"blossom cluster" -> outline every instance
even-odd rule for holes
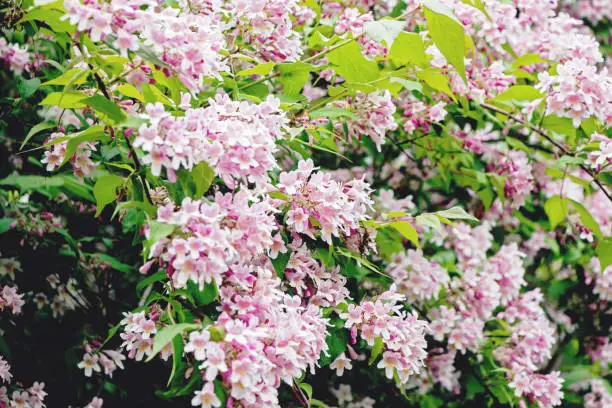
[[[223,12],[231,15],[236,25],[229,30],[229,37],[234,39],[240,35],[244,42],[253,49],[253,56],[258,59],[275,62],[296,61],[303,52],[301,35],[294,26],[310,23],[316,14],[309,7],[301,5],[297,0],[274,0],[245,2],[238,0],[230,0],[224,6]]]
[[[158,209],[158,222],[177,226],[177,232],[173,236],[156,241],[151,248],[150,257],[162,259],[167,273],[173,280],[175,287],[182,288],[187,286],[188,281],[192,281],[202,288],[207,284],[213,283],[220,287],[223,280],[223,274],[230,271],[237,264],[245,263],[271,249],[273,244],[272,234],[277,228],[273,214],[275,210],[267,199],[249,204],[249,197],[244,189],[234,195],[217,193],[213,202],[202,200],[196,201],[186,198],[178,211],[174,211],[174,204],[169,204]]]
[[[31,387],[24,389],[15,389],[10,396],[5,386],[0,387],[0,402],[3,406],[18,407],[22,407],[41,408],[45,407],[44,400],[48,393],[44,391],[45,383],[34,382]]]
[[[16,43],[8,43],[6,39],[0,36],[0,58],[11,70],[16,75],[21,75],[24,70],[29,71],[32,57],[25,45],[22,47]]]
[[[447,285],[449,281],[448,272],[436,262],[428,261],[419,250],[409,250],[405,253],[401,252],[393,255],[391,261],[388,265],[386,271],[388,275],[392,277],[397,286],[398,291],[406,296],[407,301],[418,304],[431,299],[436,299],[441,289]]]
[[[612,81],[606,71],[598,73],[595,66],[589,64],[585,58],[576,58],[558,65],[556,69],[557,75],[551,75],[545,71],[538,75],[539,82],[536,87],[545,91],[547,95],[546,102],[547,112],[558,116],[571,118],[576,128],[583,121],[594,117],[608,124],[612,119]]]
[[[88,32],[93,42],[105,41],[111,44],[124,56],[128,56],[128,50],[133,52],[151,49],[169,67],[188,88],[195,90],[200,88],[204,78],[217,76],[228,68],[220,53],[225,47],[225,39],[222,33],[223,25],[220,19],[220,14],[196,14],[171,7],[160,7],[157,2],[149,0],[140,0],[127,4],[121,1],[100,2],[94,1],[82,3],[78,0],[66,0],[63,5],[67,11],[65,18],[81,32]]]
[[[134,141],[134,147],[140,147],[147,153],[143,158],[143,162],[150,165],[154,175],[160,175],[161,169],[165,168],[171,181],[176,179],[175,171],[181,168],[190,169],[202,162],[207,162],[230,188],[234,188],[236,181],[242,180],[255,183],[262,189],[269,180],[267,172],[277,167],[274,155],[276,148],[275,142],[282,138],[282,130],[288,121],[280,110],[280,101],[271,96],[260,104],[232,101],[228,95],[217,94],[215,98],[209,100],[209,106],[205,108],[187,109],[184,116],[173,116],[164,110],[162,103],[148,104],[145,108],[147,113],[142,116],[150,122],[141,126]]]
[[[285,195],[290,208],[287,212],[287,225],[298,233],[302,233],[314,238],[316,233],[320,232],[322,238],[326,243],[332,244],[332,236],[338,237],[351,235],[352,231],[359,229],[359,222],[367,218],[367,210],[372,206],[372,201],[369,195],[371,190],[368,184],[362,179],[358,179],[342,184],[334,180],[328,172],[314,172],[315,168],[312,159],[300,161],[297,169],[289,172],[282,172],[279,176],[279,181],[276,187]]]
[[[74,154],[70,157],[66,157],[68,142],[68,137],[62,132],[55,132],[50,135],[46,143],[50,145],[50,149],[45,151],[41,163],[46,164],[47,171],[53,171],[61,166],[67,159],[71,162],[75,175],[81,179],[92,176],[96,166],[91,156],[96,149],[96,142],[86,142],[79,144]]]
[[[372,93],[368,94],[358,91],[355,97],[350,97],[345,100],[333,102],[336,106],[347,109],[358,117],[354,119],[348,119],[346,123],[348,130],[348,136],[349,140],[355,139],[360,140],[363,134],[369,136],[376,146],[379,151],[385,142],[385,135],[389,131],[395,130],[398,126],[393,116],[396,110],[389,90],[379,93]],[[340,123],[336,124],[341,127]]]
[[[84,375],[88,377],[92,376],[93,372],[101,372],[102,369],[105,375],[108,375],[111,379],[114,371],[118,368],[123,369],[123,362],[126,358],[121,352],[120,350],[105,349],[95,353],[92,347],[89,343],[86,347],[86,352],[83,357],[82,361],[77,364],[77,367],[84,370]]]
[[[405,99],[401,101],[400,106],[403,111],[403,115],[406,119],[403,125],[403,129],[409,134],[413,134],[417,130],[423,133],[428,133],[431,129],[431,124],[442,122],[446,116],[447,113],[445,109],[446,103],[441,101],[438,102],[432,105],[428,105],[409,94]]]
[[[345,8],[344,10],[337,20],[334,30],[336,34],[340,34],[351,33],[354,38],[357,38],[361,46],[362,53],[366,56],[372,57],[381,56],[386,56],[388,51],[387,47],[381,43],[374,41],[366,34],[365,28],[365,24],[374,20],[374,19],[371,13],[362,13],[356,8]]]
[[[418,373],[424,365],[424,360],[427,354],[425,350],[427,344],[424,337],[427,330],[427,322],[418,319],[416,313],[408,313],[403,311],[399,302],[405,301],[405,297],[394,290],[390,290],[379,295],[374,301],[364,301],[357,305],[349,304],[347,312],[340,314],[351,334],[351,342],[356,343],[358,334],[369,346],[374,346],[377,341],[381,341],[383,346],[382,357],[376,367],[384,369],[386,377],[392,379],[396,373],[401,383],[407,383],[411,375]]]
[[[313,305],[302,307],[300,297],[287,295],[279,290],[280,281],[274,272],[264,267],[249,268],[245,266],[243,271],[237,271],[220,290],[222,313],[213,325],[204,330],[191,332],[184,352],[192,353],[195,359],[202,363],[199,367],[206,382],[202,390],[196,392],[191,405],[218,406],[214,396],[212,381],[219,376],[223,379],[223,385],[229,389],[229,396],[246,407],[279,406],[277,389],[282,382],[289,384],[305,370],[309,368],[313,373],[320,355],[329,349],[325,340],[327,333],[327,319],[322,318],[321,309]],[[224,333],[222,340],[217,337],[218,332]],[[247,273],[250,279],[242,279]]]

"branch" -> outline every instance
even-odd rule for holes
[[[547,140],[564,154],[573,157],[577,155],[575,153],[568,150],[563,146],[551,138],[547,133],[547,132],[540,128],[535,126],[519,117],[498,107],[483,102],[480,106],[491,111],[505,115],[514,121],[525,126]],[[612,202],[612,195],[596,177],[593,171],[581,163],[579,167],[587,173],[592,178],[595,183],[608,199]]]

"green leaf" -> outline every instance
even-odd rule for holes
[[[448,219],[462,219],[474,221],[479,221],[479,220],[466,212],[463,208],[456,206],[446,210],[437,211],[435,214]]]
[[[313,392],[312,387],[310,384],[304,383],[300,383],[299,386],[305,393],[308,398],[308,401],[309,403],[312,398],[312,394]]]
[[[207,162],[203,161],[197,165],[193,168],[190,174],[195,186],[194,196],[191,198],[199,199],[207,192],[211,185],[214,179],[215,174],[213,169],[209,166]]]
[[[266,62],[247,69],[242,70],[237,73],[238,76],[244,76],[259,75],[263,76],[268,74],[276,64],[273,62]]]
[[[402,252],[404,249],[400,235],[395,229],[391,228],[381,228],[377,230],[376,239],[376,244],[380,255],[388,259],[395,253]]]
[[[328,53],[327,57],[329,61],[334,67],[335,71],[349,82],[358,83],[365,83],[373,81],[378,78],[379,74],[378,65],[373,61],[366,59],[361,52],[359,44],[355,41],[353,41]]]
[[[560,135],[564,135],[572,137],[576,137],[576,128],[574,127],[572,119],[565,117],[560,117],[556,115],[551,114],[544,117],[542,121],[541,127],[552,131]]]
[[[23,190],[39,189],[45,187],[56,187],[64,185],[64,179],[58,176],[50,177],[31,175],[21,175],[13,173],[3,179],[0,179],[0,185],[11,185],[16,186]]]
[[[455,96],[452,92],[449,86],[448,78],[436,70],[432,69],[425,69],[427,70],[418,71],[417,76],[428,85],[435,90],[442,92],[446,94],[455,100]]]
[[[326,337],[326,342],[328,346],[328,356],[323,351],[320,357],[319,362],[320,366],[324,367],[330,364],[334,360],[343,352],[346,350],[347,341],[346,330],[334,327],[330,328],[327,336]]]
[[[368,362],[369,365],[372,365],[374,362],[382,352],[383,350],[383,342],[381,337],[376,337],[374,345],[372,349],[370,358]]]
[[[280,75],[279,81],[283,86],[284,93],[287,95],[298,95],[310,77],[310,72],[312,68],[310,64],[299,62],[294,63],[288,63],[280,64],[278,67]]]
[[[3,218],[1,219],[0,220],[0,234],[2,234],[10,230],[10,228],[11,224],[16,220],[12,218]]]
[[[37,78],[27,79],[20,78],[17,83],[17,88],[22,98],[27,98],[34,94],[41,84],[40,79]]]
[[[390,222],[390,226],[394,228],[399,232],[407,239],[413,243],[417,248],[420,248],[418,237],[418,234],[415,228],[407,221],[395,221],[391,223]]]
[[[55,127],[57,125],[52,123],[46,122],[41,122],[32,127],[26,136],[20,147],[20,150],[24,149],[23,148],[30,139],[36,134],[44,130]]]
[[[81,101],[94,109],[98,115],[102,117],[103,119],[106,118],[112,122],[109,124],[117,124],[122,122],[126,120],[127,118],[124,112],[113,102],[101,95],[97,94],[83,100]]]
[[[416,33],[400,32],[389,51],[389,57],[396,65],[405,65],[409,63],[419,66],[425,67],[428,63],[427,57],[425,51],[425,47],[422,38]]]
[[[140,209],[146,212],[150,217],[155,217],[157,213],[157,207],[147,202],[137,201],[130,201],[126,202],[118,203],[113,214],[113,218],[117,214],[119,210],[130,208],[135,208]]]
[[[596,252],[600,262],[602,272],[610,265],[612,265],[612,237],[605,237],[600,239],[596,248]]]
[[[549,198],[544,205],[544,209],[548,217],[551,231],[565,219],[568,212],[568,205],[567,198],[564,198],[558,195],[556,195]]]
[[[95,125],[90,127],[83,131],[75,133],[69,136],[68,136],[64,160],[62,162],[60,167],[64,165],[68,161],[69,161],[76,152],[78,148],[81,143],[88,142],[97,141],[103,139],[106,135],[104,131],[104,126],[99,125]]]
[[[601,237],[602,233],[599,224],[593,217],[587,209],[580,203],[572,199],[568,199],[574,208],[580,215],[581,223],[590,230],[594,234]]]
[[[527,153],[531,153],[532,149],[531,149],[520,140],[516,138],[508,136],[507,137],[506,135],[505,140],[509,147],[510,147],[514,149],[521,150]]]
[[[285,253],[278,253],[276,258],[271,260],[273,266],[277,275],[278,276],[282,279],[284,276],[285,268],[289,261],[291,253],[288,251]]]
[[[463,26],[459,23],[451,10],[443,4],[433,0],[425,0],[423,3],[425,7],[424,13],[426,18],[429,30],[429,35],[442,54],[450,64],[452,64],[463,79],[467,81],[464,61],[466,50]]]
[[[106,175],[99,178],[96,182],[93,188],[93,192],[96,202],[97,210],[95,216],[97,217],[101,213],[105,206],[115,201],[117,197],[117,189],[124,184],[124,180],[122,177],[115,175]]]
[[[211,303],[216,300],[218,296],[218,292],[217,285],[213,282],[214,283],[205,284],[201,290],[199,286],[192,281],[188,281],[188,287],[189,291],[192,295],[197,305],[207,305]]]
[[[144,102],[149,103],[154,103],[159,102],[167,106],[172,107],[174,104],[160,89],[153,85],[149,84],[142,84],[142,91],[144,99]]]
[[[176,226],[172,224],[168,224],[160,222],[154,221],[150,221],[148,225],[149,225],[149,241],[152,243],[159,241],[159,240],[168,236],[175,230]]]
[[[145,279],[141,280],[136,286],[136,293],[140,294],[146,287],[156,282],[160,282],[167,279],[169,277],[168,276],[165,271],[158,271],[153,274],[154,275],[149,276]]]
[[[89,70],[85,70],[81,68],[76,68],[68,70],[59,76],[51,80],[42,83],[42,86],[57,85],[63,86],[68,84],[77,85],[85,83],[87,75],[89,72]]]
[[[126,96],[136,99],[142,102],[144,102],[144,95],[139,91],[132,85],[127,83],[117,86],[117,90]]]
[[[417,225],[423,227],[429,227],[433,230],[437,231],[439,234],[443,234],[444,232],[442,228],[441,221],[438,217],[433,214],[426,213],[424,214],[418,215],[415,219]]]
[[[380,43],[385,42],[388,49],[392,46],[397,37],[403,30],[406,25],[406,21],[399,21],[387,19],[382,20],[378,20],[367,22],[364,25],[365,32],[370,39]]]
[[[151,354],[146,361],[151,361],[160,351],[163,347],[172,341],[175,337],[179,335],[186,330],[191,329],[195,329],[201,327],[197,324],[183,323],[179,323],[161,328],[154,337],[153,349]]]
[[[133,267],[131,265],[125,264],[120,261],[114,257],[104,253],[97,254],[97,255],[101,261],[107,262],[112,268],[118,271],[125,273],[129,273],[133,271]]]
[[[62,108],[68,108],[81,109],[86,107],[86,104],[82,101],[89,96],[81,91],[68,91],[66,92],[54,92],[47,95],[39,104],[42,105],[53,105],[58,106]]]
[[[404,78],[395,77],[391,77],[390,80],[391,83],[398,83],[402,85],[402,87],[409,91],[416,90],[420,92],[422,92],[423,88],[421,84],[418,82],[404,79]]]
[[[66,33],[70,35],[75,34],[75,27],[62,19],[67,12],[42,6],[44,7],[39,7],[29,10],[20,21],[21,22],[36,20],[40,21],[46,24],[56,33]]]
[[[530,101],[542,98],[545,96],[542,92],[532,86],[526,85],[515,85],[510,87],[505,91],[493,98],[492,101],[499,102],[527,101]]]
[[[182,189],[182,191],[185,195],[195,199],[200,199],[210,187],[214,179],[215,174],[213,170],[204,160],[193,167],[191,171],[188,171],[184,169],[180,169],[177,173],[178,184]]]
[[[179,368],[181,363],[181,359],[183,352],[184,346],[183,348],[183,343],[181,337],[175,336],[172,341],[173,349],[173,361],[171,373],[167,382],[167,386],[170,386],[171,382]]]
[[[150,276],[149,276],[141,281],[136,285],[136,290],[139,295],[147,286],[148,286],[156,282],[162,281],[167,279],[169,277],[168,276],[164,270],[157,272]]]
[[[315,110],[310,113],[310,118],[315,119],[321,117],[325,117],[333,119],[339,117],[346,117],[357,120],[359,118],[354,113],[342,108],[334,107],[326,107],[328,108],[323,108]]]
[[[545,62],[545,60],[538,54],[532,53],[528,53],[530,54],[525,54],[518,58],[512,63],[512,67],[514,68],[518,68],[522,66],[528,66],[534,64]]]

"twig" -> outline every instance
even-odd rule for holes
[[[574,157],[576,154],[568,150],[549,136],[543,129],[537,127],[517,116],[493,105],[482,103],[480,106],[491,111],[505,115],[514,121],[525,126],[531,130],[544,138],[566,155]],[[590,176],[601,191],[605,194],[608,199],[612,202],[612,195],[596,177],[592,170],[582,164],[578,166]]]

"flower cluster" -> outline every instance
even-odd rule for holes
[[[345,108],[355,114],[358,117],[354,119],[348,119],[346,122],[349,140],[355,139],[360,140],[363,134],[369,136],[376,145],[379,152],[385,141],[386,132],[397,129],[397,124],[393,116],[396,110],[392,100],[390,92],[387,90],[382,93],[372,93],[368,94],[358,91],[355,97],[350,97],[343,101],[337,101],[333,103],[338,107]],[[341,127],[340,123],[336,124]]]
[[[593,284],[593,292],[599,296],[603,300],[610,302],[612,302],[612,265],[608,265],[602,272],[599,259],[594,257],[585,268],[586,283],[589,285]]]
[[[236,24],[229,35],[232,39],[240,35],[243,41],[255,50],[254,56],[258,59],[277,62],[296,61],[302,53],[301,34],[294,29],[293,16],[302,24],[310,22],[315,15],[310,8],[300,5],[297,0],[259,0],[246,2],[239,0],[232,0],[227,2],[224,12],[232,15]]]
[[[85,348],[86,352],[83,357],[82,361],[77,364],[78,368],[84,369],[84,375],[88,377],[92,376],[93,372],[99,372],[103,370],[104,374],[112,378],[113,373],[117,368],[124,369],[123,362],[126,358],[121,352],[120,350],[114,350],[106,349],[95,352],[91,345],[88,344]]]
[[[191,332],[184,350],[201,363],[199,367],[206,382],[202,390],[196,392],[191,405],[217,406],[214,398],[212,381],[220,377],[231,398],[247,407],[278,406],[277,388],[283,383],[292,384],[293,380],[309,367],[312,373],[321,354],[326,352],[327,319],[322,318],[320,309],[314,305],[302,307],[300,298],[283,294],[279,289],[280,282],[275,273],[264,267],[243,268],[242,276],[231,276],[220,290],[222,313],[213,325],[204,330]]]
[[[124,331],[120,335],[123,340],[121,346],[127,353],[128,358],[140,361],[146,356],[150,356],[153,350],[153,339],[151,335],[157,332],[157,326],[159,314],[155,313],[137,312],[139,313],[127,313],[121,323],[124,327]],[[96,354],[86,353],[82,362],[86,375],[92,371],[101,371],[98,362],[100,357]],[[121,360],[125,359],[121,352],[117,351],[108,354],[108,350],[104,350],[105,357],[109,358],[114,365],[122,368]],[[160,350],[160,357],[166,361],[172,353],[172,343],[170,342]]]
[[[381,56],[386,56],[388,49],[382,44],[371,39],[366,33],[365,28],[365,24],[374,20],[374,19],[371,13],[366,13],[362,14],[357,8],[345,8],[341,15],[339,16],[334,29],[335,33],[341,35],[350,32],[354,38],[357,38],[361,46],[362,53],[366,56],[372,57]]]
[[[597,150],[596,150],[588,154],[588,159],[592,167],[598,172],[612,164],[612,139],[600,134],[594,133],[591,137],[591,142],[599,145]]]
[[[584,408],[603,408],[608,406],[612,406],[612,395],[606,388],[605,384],[602,380],[598,379],[590,380],[590,392],[585,395],[584,404]]]
[[[346,313],[339,314],[345,322],[345,327],[351,330],[351,343],[356,343],[358,334],[368,345],[373,346],[378,341],[382,342],[383,347],[382,358],[376,366],[385,370],[386,377],[392,379],[396,373],[401,383],[407,383],[411,375],[418,373],[424,365],[426,342],[424,336],[427,330],[426,322],[419,320],[415,314],[403,312],[400,303],[406,298],[392,290],[379,295],[375,300],[362,302],[358,305],[350,304]]]
[[[311,304],[321,307],[325,307],[336,306],[350,296],[346,286],[347,278],[340,274],[337,267],[329,271],[313,257],[304,244],[292,251],[284,272],[288,285],[295,289],[296,293],[302,297],[308,297]],[[294,247],[301,241],[296,238],[292,245]]]
[[[594,117],[605,123],[612,121],[612,81],[605,71],[598,73],[595,66],[589,64],[586,59],[579,58],[557,65],[557,75],[551,75],[547,72],[543,72],[538,75],[539,82],[536,87],[546,92],[547,96],[546,100],[547,112],[572,119],[575,127],[579,126],[582,121]]]
[[[67,160],[71,162],[75,175],[81,179],[92,176],[95,169],[95,162],[91,159],[92,152],[96,150],[96,142],[84,142],[78,145],[77,149],[71,157],[66,157],[69,137],[62,132],[56,132],[51,134],[47,141],[50,146],[44,153],[41,163],[46,164],[47,171],[52,171],[58,168]]]
[[[227,95],[217,94],[215,99],[210,99],[208,108],[187,109],[184,116],[175,117],[165,111],[160,103],[146,105],[144,117],[151,123],[140,126],[133,146],[140,147],[147,153],[143,158],[144,163],[150,164],[154,175],[159,175],[163,166],[168,173],[169,179],[175,180],[174,172],[182,167],[190,170],[199,163],[206,162],[215,169],[217,173],[230,188],[234,188],[236,181],[242,180],[254,183],[261,187],[268,181],[268,171],[275,169],[277,165],[273,155],[276,150],[275,142],[282,137],[282,129],[286,123],[285,115],[279,109],[281,101],[271,96],[260,104],[232,101]]]
[[[356,179],[344,184],[334,181],[329,173],[321,172],[314,172],[315,168],[312,159],[300,161],[297,169],[289,172],[282,172],[279,176],[279,181],[276,187],[285,196],[284,201],[291,207],[287,212],[287,225],[296,232],[305,234],[314,239],[314,234],[320,231],[323,241],[332,244],[332,236],[338,237],[351,235],[351,230],[359,230],[359,222],[367,218],[367,210],[372,206],[372,201],[369,196],[371,191],[369,184],[362,180]]]
[[[22,47],[18,44],[15,43],[9,44],[5,38],[0,37],[0,58],[11,70],[16,75],[21,75],[25,69],[25,71],[30,71],[30,62],[32,58],[25,45]]]
[[[487,255],[487,251],[491,248],[493,237],[490,231],[490,225],[485,223],[473,228],[465,223],[456,223],[456,228],[450,229],[450,243],[456,253],[459,262],[462,268],[466,270],[477,267],[482,266],[486,260]]]
[[[196,14],[171,7],[160,7],[157,2],[148,0],[138,0],[129,4],[116,0],[105,2],[89,1],[82,3],[78,0],[66,0],[63,5],[67,11],[66,18],[82,32],[88,32],[93,42],[106,41],[110,43],[125,57],[129,51],[147,50],[151,49],[178,77],[190,89],[197,90],[201,87],[204,78],[218,76],[220,72],[227,70],[227,66],[222,59],[220,51],[225,48],[225,41],[222,31],[223,26],[218,13],[204,14]]]
[[[579,0],[575,2],[566,1],[566,5],[571,7],[570,10],[575,12],[578,17],[588,20],[594,23],[597,23],[606,19],[612,22],[612,4],[605,0]]]
[[[31,387],[24,389],[15,389],[9,398],[6,387],[0,387],[0,405],[8,407],[41,408],[45,407],[44,400],[48,393],[44,391],[45,383],[34,382]]]
[[[18,289],[16,286],[12,286],[4,285],[0,294],[0,311],[3,311],[5,308],[9,310],[14,314],[21,314],[21,309],[25,302],[23,300],[23,293],[18,293]]]
[[[448,273],[445,269],[435,262],[431,262],[426,259],[420,251],[412,250],[405,252],[401,252],[393,255],[391,261],[387,266],[386,273],[393,278],[394,282],[397,286],[398,291],[406,296],[407,301],[418,304],[431,299],[436,299],[441,289],[447,285],[449,281]]]
[[[548,407],[559,405],[563,396],[561,391],[562,381],[559,371],[546,374],[537,374],[537,368],[551,357],[551,349],[556,341],[555,330],[540,305],[543,300],[542,293],[537,289],[523,294],[515,300],[509,303],[505,310],[499,314],[498,318],[507,322],[510,327],[510,336],[503,345],[493,351],[495,357],[507,367],[512,378],[510,385],[514,389],[517,396],[525,395],[543,407]]]
[[[400,106],[403,111],[403,115],[406,119],[403,125],[403,128],[407,133],[412,134],[417,130],[422,133],[428,133],[431,129],[431,124],[442,122],[446,116],[447,113],[445,109],[446,103],[441,101],[440,101],[433,105],[428,105],[409,94],[406,99],[401,101]]]
[[[504,192],[505,198],[509,199],[512,208],[518,208],[522,206],[534,187],[532,172],[530,163],[526,153],[520,150],[511,150],[505,154],[503,153],[497,153],[497,160],[493,161],[489,164],[489,168],[501,176],[505,177]]]
[[[188,281],[192,281],[202,288],[207,284],[221,285],[224,273],[228,272],[237,262],[245,263],[271,249],[273,244],[272,233],[277,229],[273,215],[274,209],[267,200],[249,204],[249,197],[244,189],[234,195],[217,193],[214,202],[196,201],[186,198],[179,210],[175,212],[173,203],[158,209],[158,222],[177,226],[177,233],[170,237],[162,239],[154,243],[150,252],[150,258],[160,258],[163,262],[176,287],[182,288],[187,286]]]
[[[412,377],[406,388],[416,388],[420,394],[425,394],[433,388],[436,383],[445,389],[455,394],[459,394],[461,390],[459,379],[461,373],[457,371],[454,365],[454,361],[457,353],[453,351],[445,353],[442,348],[437,348],[430,351],[425,363],[427,369],[420,372],[419,375]]]

